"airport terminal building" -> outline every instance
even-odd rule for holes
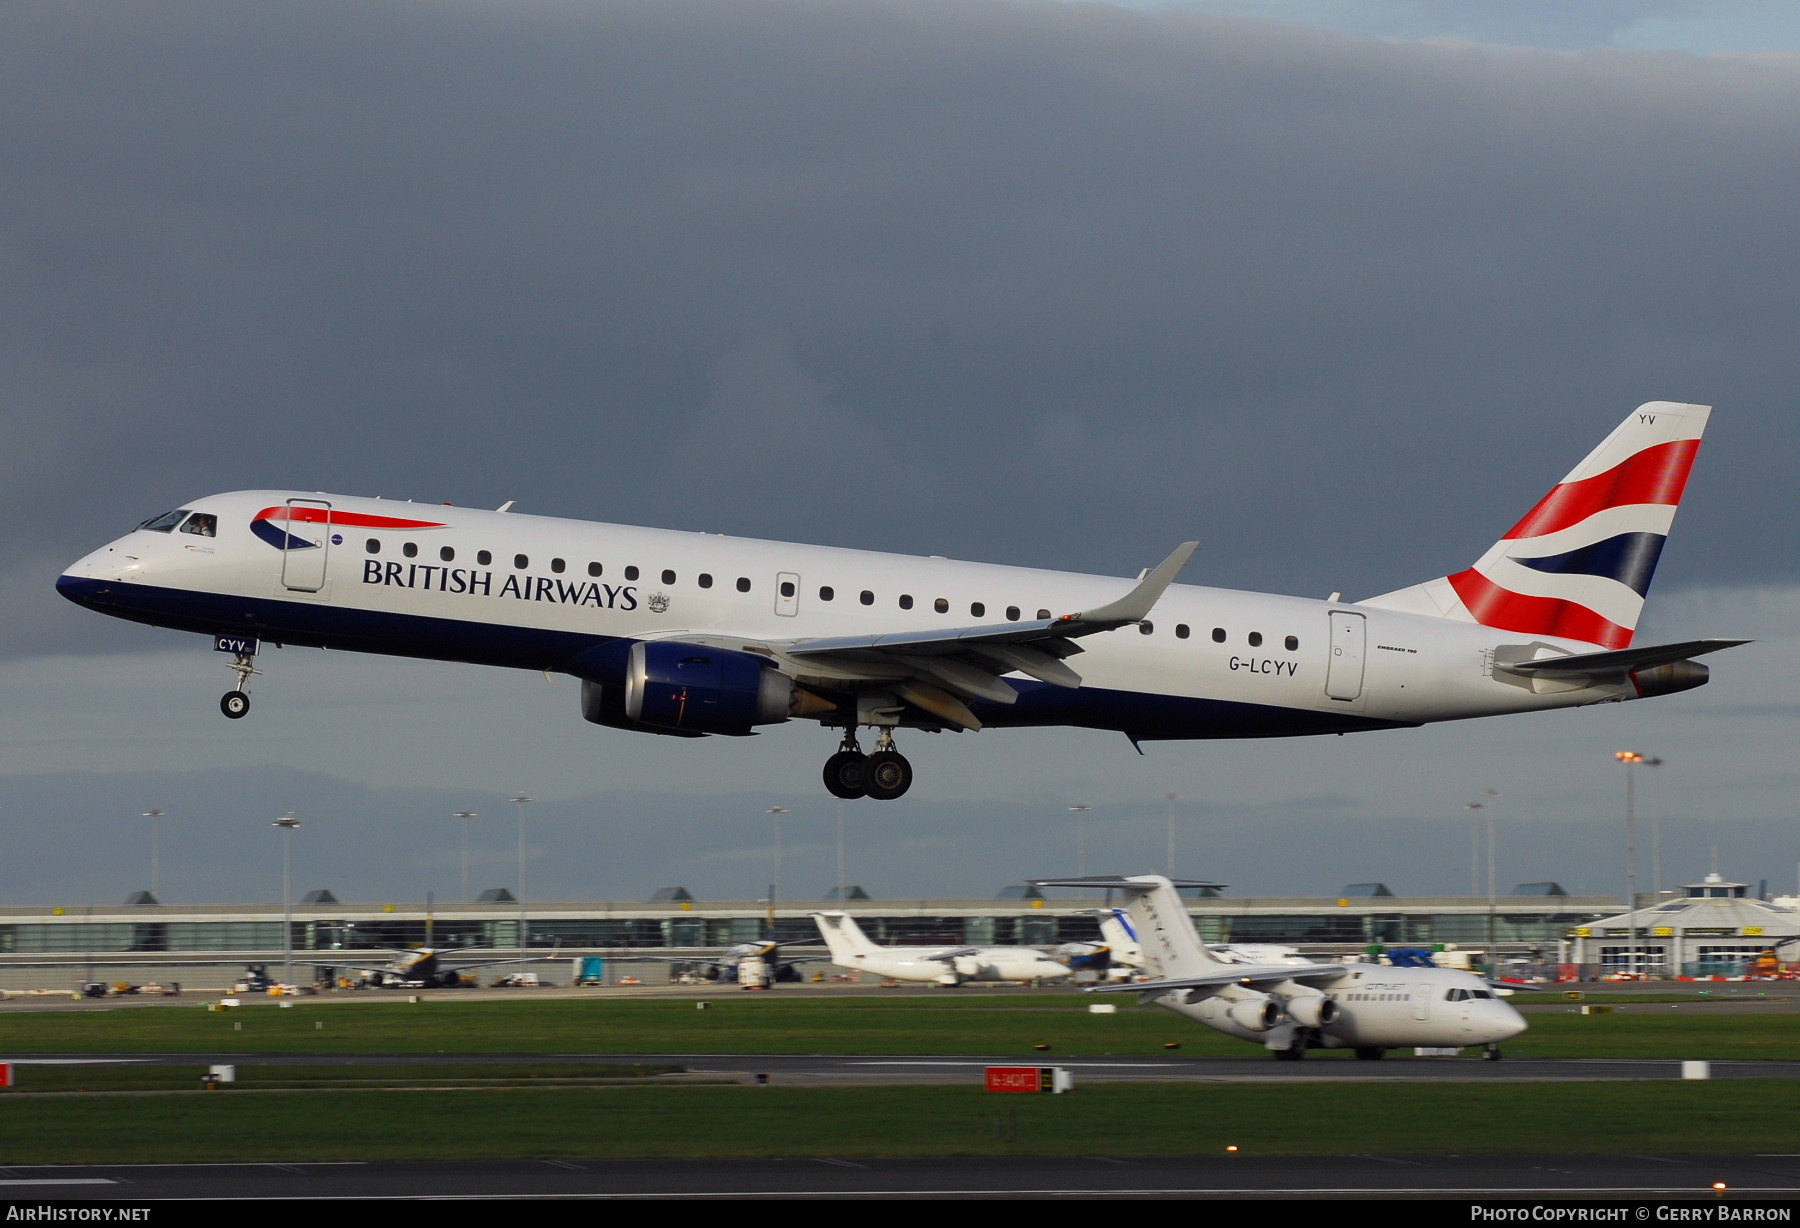
[[[765,901],[700,901],[681,888],[666,888],[650,901],[518,902],[503,890],[488,891],[477,903],[427,905],[423,902],[343,903],[326,891],[313,891],[291,908],[292,957],[314,968],[342,955],[346,969],[377,962],[375,953],[427,946],[469,953],[543,952],[547,979],[562,979],[551,961],[590,955],[609,957],[609,966],[651,984],[666,979],[668,963],[630,960],[634,954],[705,960],[730,946],[770,936],[771,911]],[[1373,945],[1454,945],[1542,963],[1567,963],[1577,932],[1621,911],[1619,898],[1570,896],[1554,883],[1526,884],[1500,899],[1397,896],[1380,883],[1354,884],[1333,898],[1271,898],[1197,894],[1188,901],[1197,929],[1207,942],[1289,943],[1316,957],[1360,954]],[[0,909],[0,989],[63,988],[85,980],[172,980],[201,989],[227,984],[244,963],[280,963],[284,950],[282,905],[164,905],[140,893],[125,905]],[[1014,887],[985,900],[875,900],[852,888],[844,901],[786,902],[773,909],[773,937],[824,954],[811,912],[842,906],[875,942],[885,945],[1024,945],[1050,948],[1065,942],[1098,940],[1098,896],[1046,898],[1031,887]]]

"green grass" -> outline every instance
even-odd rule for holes
[[[1086,1000],[1069,995],[946,995],[839,999],[722,995],[704,1012],[688,1000],[423,1001],[306,1002],[288,1010],[265,1004],[212,1013],[195,1006],[0,1013],[0,1055],[36,1053],[160,1052],[295,1053],[798,1053],[1043,1056],[1158,1055],[1172,1041],[1186,1054],[1260,1058],[1257,1047],[1221,1035],[1164,1009],[1121,1002],[1117,1015],[1089,1015]],[[1568,1002],[1560,1009],[1533,1009],[1528,1032],[1507,1045],[1508,1053],[1534,1057],[1608,1057],[1724,1060],[1734,1058],[1800,1059],[1800,1014],[1737,1015],[1639,1007],[1618,1013],[1584,1017]],[[1336,1060],[1343,1055],[1316,1054],[1308,1060]]]
[[[1232,1143],[1244,1154],[1646,1152],[1800,1151],[1799,1089],[1785,1081],[1741,1081],[1728,1086],[1674,1082],[1507,1085],[1377,1083],[1104,1085],[1063,1096],[994,1096],[972,1087],[915,1086],[854,1088],[648,1087],[458,1091],[357,1091],[256,1094],[203,1093],[163,1096],[0,1096],[0,1164],[54,1163],[801,1156],[1221,1154]],[[995,1119],[1010,1111],[1017,1116],[1017,1141]]]

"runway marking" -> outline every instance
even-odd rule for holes
[[[856,1169],[868,1169],[867,1165],[852,1162],[838,1159],[822,1157],[814,1157],[815,1162],[835,1166]]]
[[[565,1161],[553,1159],[542,1161],[546,1165],[570,1171],[585,1172],[590,1172],[591,1170],[581,1165]]]
[[[72,1178],[24,1179],[0,1179],[0,1186],[10,1187],[31,1186],[99,1185],[119,1184],[116,1180],[105,1178]]]

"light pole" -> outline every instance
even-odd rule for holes
[[[469,821],[479,816],[478,812],[467,810],[460,810],[451,816],[462,821],[461,844],[462,898],[466,903],[470,901]]]
[[[290,812],[273,822],[272,826],[282,831],[283,843],[283,984],[292,985],[291,839],[294,831],[300,827],[300,821]]]
[[[166,813],[160,808],[151,808],[140,815],[151,820],[152,829],[150,871],[150,893],[160,903],[159,819]]]
[[[1078,877],[1086,877],[1085,815],[1094,808],[1087,803],[1077,803],[1069,806],[1068,810],[1076,816],[1077,836],[1077,861]]]
[[[777,805],[769,808],[767,812],[772,817],[773,839],[772,849],[773,857],[773,880],[771,886],[770,917],[773,926],[773,911],[782,886],[782,871],[783,851],[781,818],[790,812],[785,808]]]
[[[1658,765],[1662,760],[1628,750],[1615,753],[1615,759],[1626,767],[1627,879],[1627,972],[1635,977],[1638,973],[1636,913],[1638,906],[1636,851],[1635,794],[1635,767],[1640,764]]]
[[[1486,822],[1487,850],[1487,959],[1491,977],[1497,968],[1497,961],[1495,947],[1497,941],[1496,924],[1496,841],[1494,821],[1494,804],[1499,795],[1496,790],[1488,789],[1483,792],[1488,800],[1484,802],[1467,803],[1465,809],[1482,812]]]
[[[1166,873],[1172,880],[1175,875],[1176,847],[1175,822],[1175,807],[1182,799],[1178,792],[1170,791],[1162,795],[1166,805]]]
[[[518,923],[518,948],[523,949],[528,948],[528,921],[526,905],[525,876],[525,852],[526,844],[525,807],[534,800],[520,793],[509,799],[516,806],[517,822],[517,873],[519,918]]]
[[[837,805],[837,897],[839,908],[845,905],[847,885],[845,845],[845,830],[846,818],[844,801],[839,799]]]

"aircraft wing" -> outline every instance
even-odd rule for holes
[[[970,946],[953,948],[933,953],[924,957],[928,960],[947,963],[959,958],[974,956],[980,954],[981,948]]]
[[[1018,694],[1002,677],[1015,671],[1060,687],[1080,687],[1082,678],[1063,660],[1082,651],[1076,639],[1143,621],[1195,551],[1198,542],[1185,542],[1118,599],[1085,611],[1037,620],[934,630],[809,639],[769,647],[799,679],[829,688],[834,681],[861,686],[871,682],[892,684],[900,698],[948,724],[971,730],[982,727],[967,705],[970,698],[1011,705]]]
[[[1197,976],[1089,987],[1085,992],[1133,992],[1154,995],[1178,990],[1204,988],[1233,984],[1253,984],[1290,980],[1303,981],[1333,978],[1345,974],[1349,969],[1343,964],[1318,964],[1305,967],[1294,965],[1237,966],[1219,972]]]
[[[1753,642],[1746,639],[1704,639],[1671,644],[1637,647],[1611,651],[1560,656],[1516,662],[1497,662],[1495,667],[1516,674],[1531,676],[1586,675],[1614,673],[1663,665]]]

